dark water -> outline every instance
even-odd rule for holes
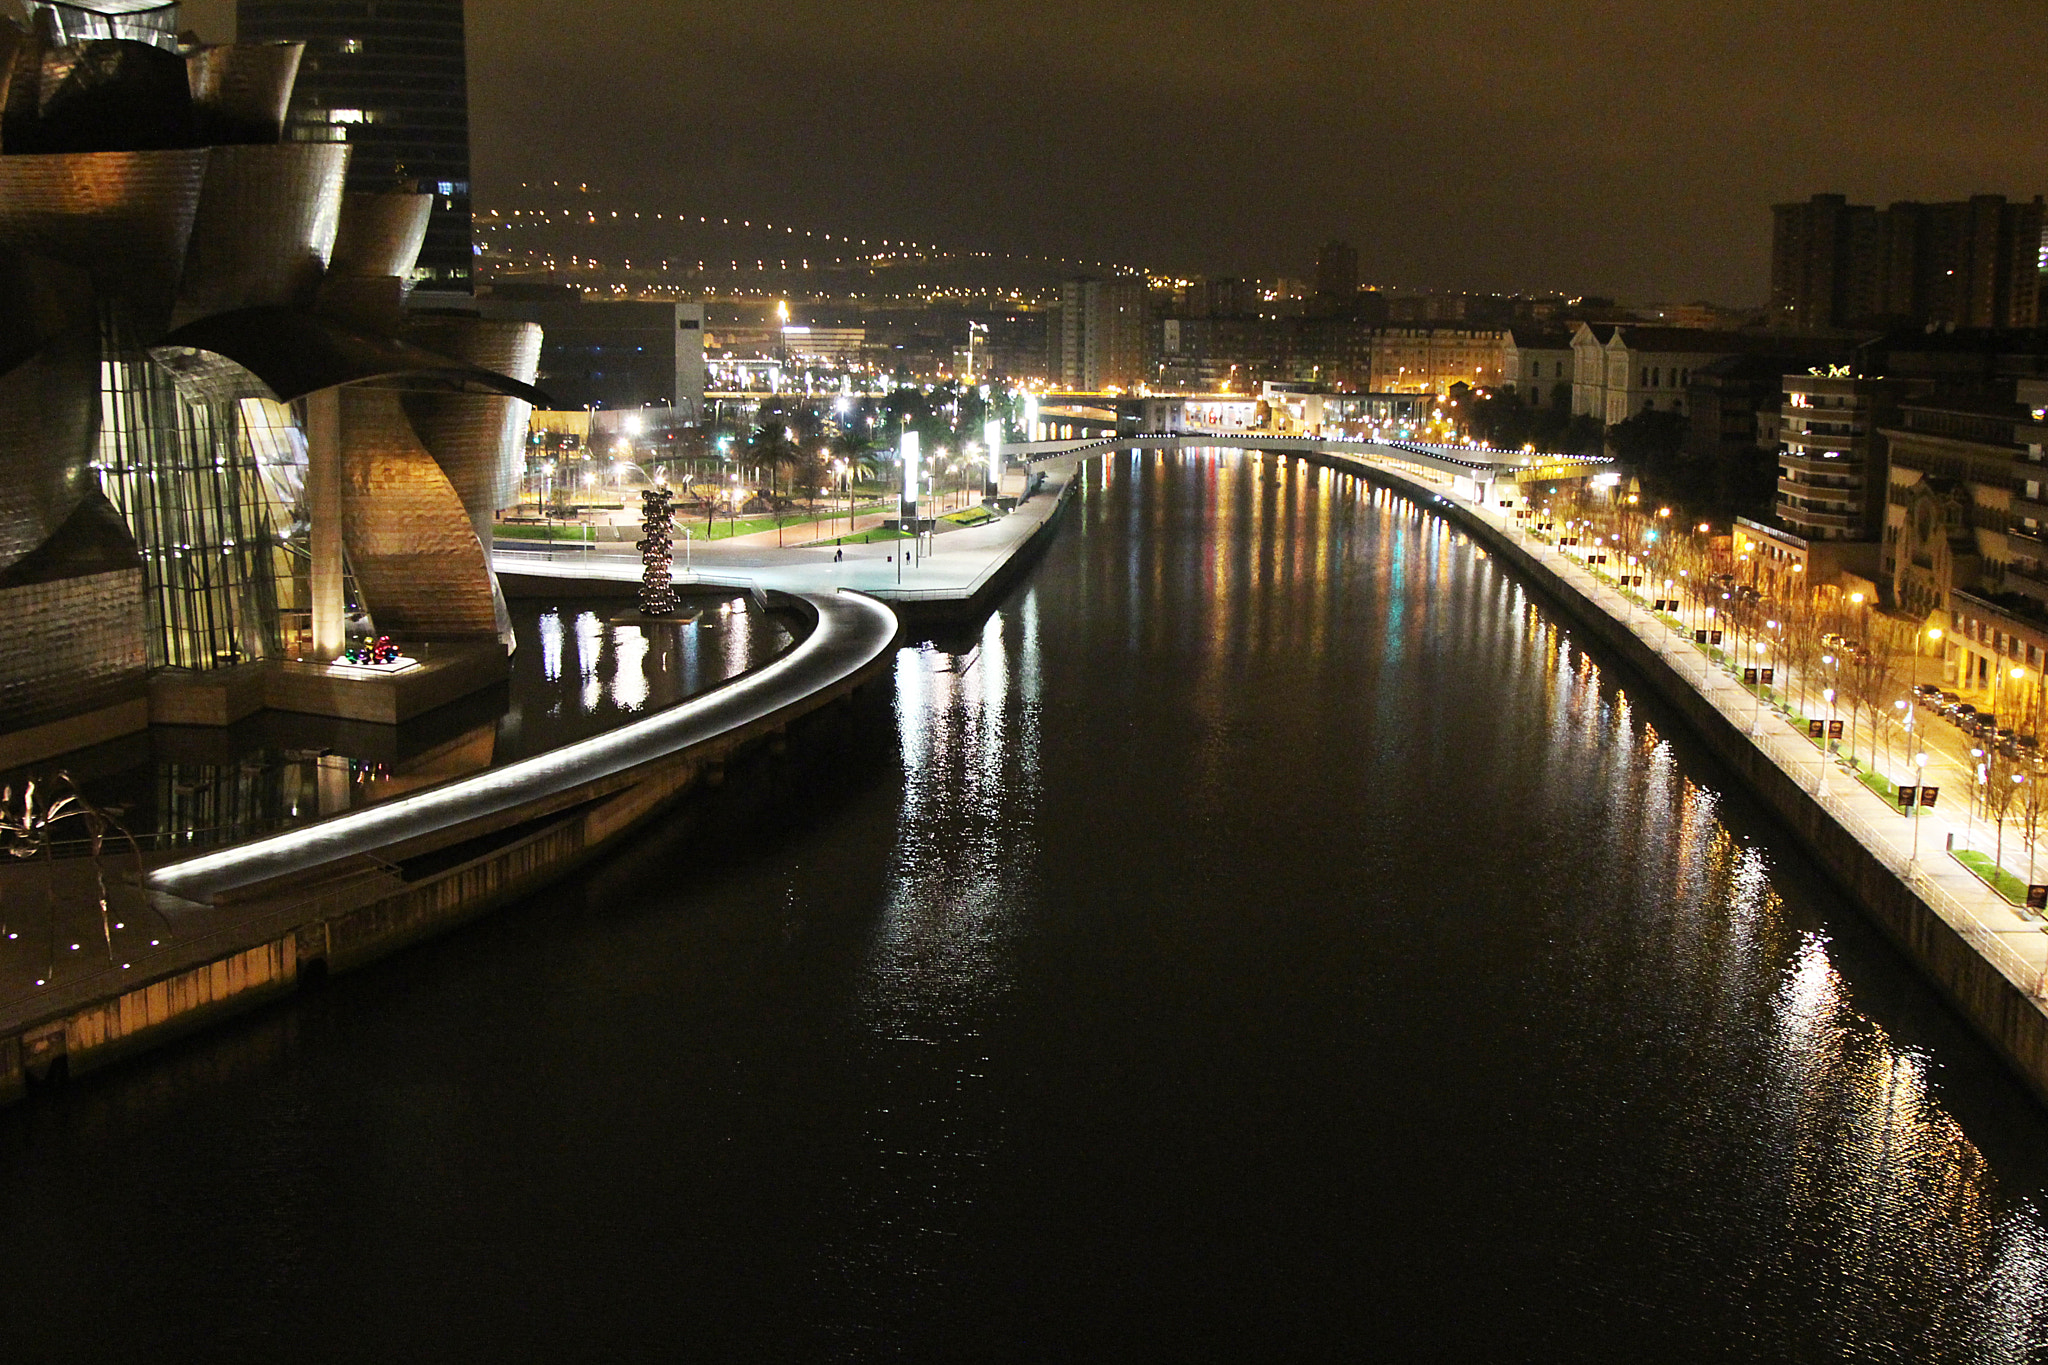
[[[2020,1361],[2048,1335],[2048,1121],[1635,683],[1578,649],[1551,613],[1439,521],[1354,483],[1300,467],[1119,456],[1095,474],[1042,567],[976,638],[899,656],[894,732],[780,803],[753,838],[676,826],[532,904],[188,1045],[0,1117],[0,1359],[1143,1359]]]
[[[0,773],[0,784],[19,790],[26,780],[68,771],[100,805],[120,810],[123,823],[152,852],[220,846],[376,802],[590,737],[689,697],[772,657],[792,639],[784,625],[740,595],[713,592],[688,599],[693,621],[656,629],[610,623],[631,601],[569,598],[510,604],[516,643],[506,681],[396,727],[264,710],[229,728],[162,726],[22,770]]]

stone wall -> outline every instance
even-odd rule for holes
[[[1435,501],[1439,492],[1382,468],[1338,456],[1301,452],[1308,461],[1362,476],[1432,507],[1487,546],[1590,633],[1606,652],[1625,661],[1679,711],[1715,754],[1787,825],[1815,859],[2043,1102],[2048,1104],[2048,1012],[1990,962],[1924,900],[1649,645],[1510,536],[1458,504]]]

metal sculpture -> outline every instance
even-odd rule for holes
[[[672,617],[677,614],[678,604],[672,580],[674,512],[671,492],[664,484],[643,491],[643,538],[636,544],[643,557],[643,582],[640,595],[640,612],[647,617]]]

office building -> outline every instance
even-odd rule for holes
[[[1121,276],[1108,279],[1076,279],[1063,282],[1056,323],[1048,327],[1049,368],[1055,383],[1070,391],[1087,392],[1134,388],[1147,381],[1146,337],[1149,311],[1146,281],[1138,276]]]
[[[348,189],[363,192],[408,191],[434,195],[434,204],[412,279],[417,288],[465,295],[474,288],[464,0],[237,0],[238,39],[244,43],[303,42],[304,57],[287,119],[289,141],[349,144]]]
[[[1770,316],[1774,326],[1793,331],[1900,324],[1974,328],[2026,328],[2038,321],[2044,239],[2044,199],[2016,203],[1996,194],[1945,203],[1898,202],[1885,209],[1849,204],[1843,195],[1822,194],[1806,202],[1774,206]]]
[[[686,425],[701,422],[707,377],[704,347],[704,308],[702,304],[583,299],[574,288],[499,285],[478,298],[477,307],[484,317],[537,324],[543,336],[536,381],[561,408],[621,411],[654,408],[675,409],[675,422]]]

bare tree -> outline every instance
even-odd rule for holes
[[[2021,804],[2026,786],[2026,774],[2014,759],[1994,745],[1985,752],[1984,766],[1986,775],[1984,797],[1987,814],[1994,822],[1994,862],[2002,869],[2002,848],[2006,822]]]
[[[2022,833],[2028,853],[2028,880],[2031,885],[2036,879],[2036,858],[2040,836],[2048,819],[2048,783],[2044,783],[2042,766],[2037,760],[2025,763],[2025,770],[2018,812]]]

